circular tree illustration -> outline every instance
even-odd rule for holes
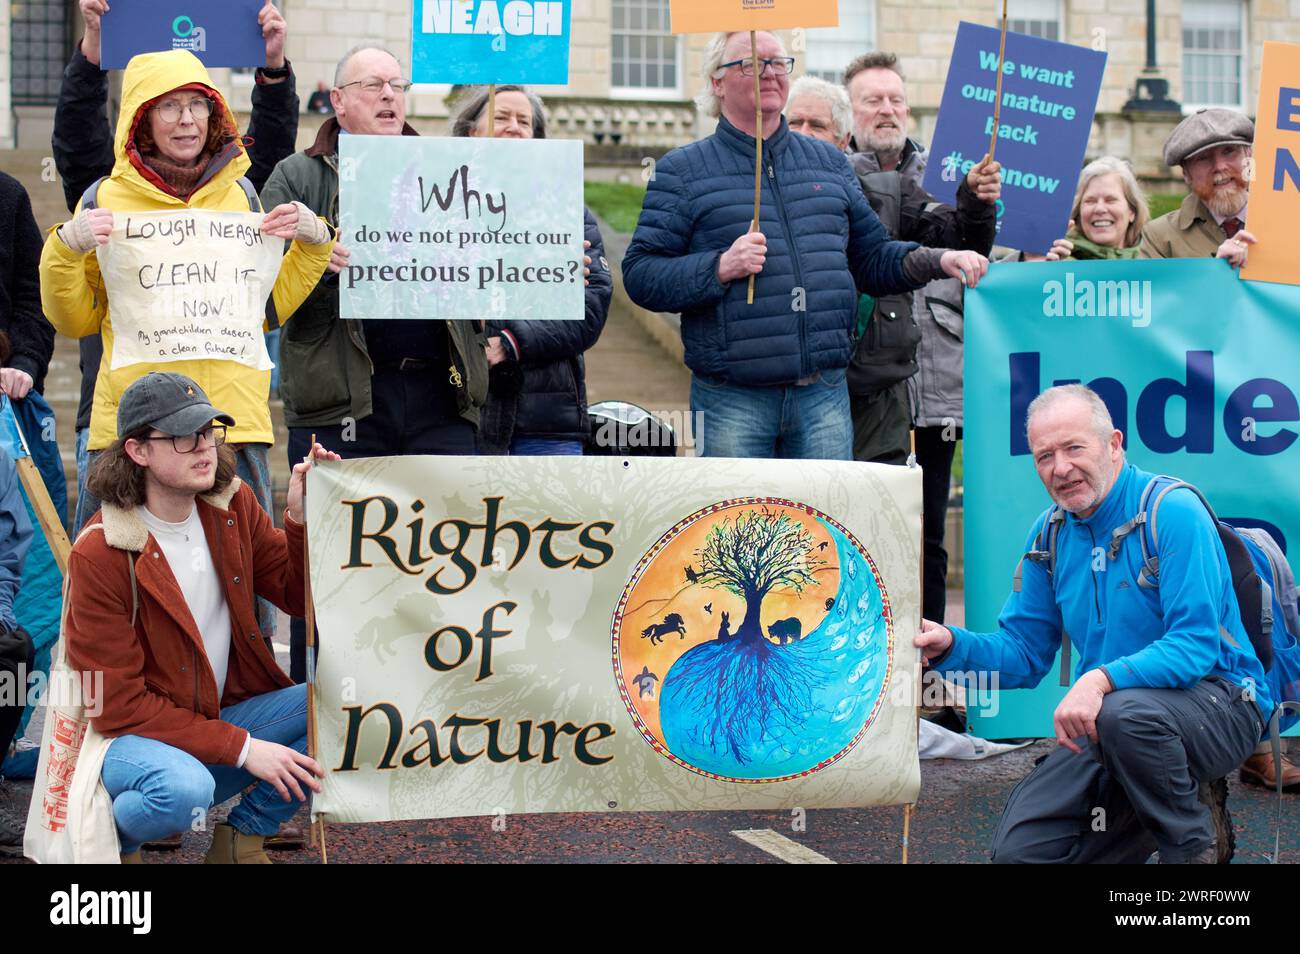
[[[690,516],[665,534],[640,562],[614,617],[615,667],[623,696],[644,738],[666,757],[703,774],[742,781],[772,781],[815,771],[845,754],[862,735],[878,707],[890,665],[892,630],[888,601],[870,556],[836,520],[792,500],[750,499],[720,503]]]

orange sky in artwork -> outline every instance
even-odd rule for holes
[[[703,516],[673,538],[642,575],[627,600],[620,641],[620,657],[629,696],[651,733],[663,742],[657,707],[665,676],[679,657],[697,644],[717,638],[724,610],[729,613],[730,631],[734,634],[746,614],[744,601],[723,588],[688,583],[685,567],[701,568],[695,552],[702,548],[712,527],[725,519],[733,521],[747,510],[766,507],[777,513],[784,513],[808,530],[813,538],[813,555],[824,560],[826,565],[817,574],[818,584],[804,589],[802,596],[787,587],[776,588],[764,599],[761,620],[765,632],[772,622],[794,616],[800,619],[804,635],[815,629],[826,616],[825,600],[839,592],[838,554],[829,532],[813,516],[800,509],[769,504],[743,504]],[[687,630],[685,638],[675,632],[666,634],[656,646],[641,636],[642,630],[673,612],[681,614]],[[657,677],[653,699],[642,699],[634,678],[647,666]],[[827,545],[823,551],[816,548],[824,541]],[[711,603],[712,614],[704,609]]]

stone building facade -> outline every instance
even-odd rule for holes
[[[691,103],[703,84],[700,71],[706,36],[673,37],[668,33],[667,0],[573,0],[570,84],[538,88],[550,106],[555,134],[584,139],[591,163],[631,164],[709,131]],[[1300,42],[1300,0],[1157,0],[1156,47],[1158,72],[1184,107],[1218,103],[1254,112],[1262,41]],[[852,56],[873,48],[896,51],[908,81],[916,136],[930,139],[957,25],[963,19],[996,26],[1000,3],[990,0],[840,0],[841,26],[832,30],[790,31],[784,37],[803,69],[833,79]],[[1168,174],[1159,161],[1159,146],[1175,116],[1157,116],[1123,111],[1146,64],[1146,3],[1142,0],[1009,0],[1012,29],[1107,50],[1109,59],[1089,152],[1131,156],[1144,176],[1153,180]],[[79,25],[75,0],[15,0],[0,7],[0,143],[36,148],[49,137],[49,81],[68,54]],[[408,62],[412,0],[278,0],[289,23],[289,55],[295,64],[304,103],[318,81],[331,82],[336,61],[352,45],[364,42],[384,45]],[[420,86],[407,104],[415,125],[428,134],[444,132],[451,88]],[[247,109],[251,75],[218,73],[238,108]],[[304,116],[302,139],[312,137],[317,121]]]

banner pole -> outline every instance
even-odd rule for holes
[[[988,152],[987,161],[993,161],[999,136],[1000,112],[1002,97],[1003,69],[1007,31],[1007,0],[1003,0],[1002,9],[1000,41],[997,69],[995,106],[993,118],[991,142]]]
[[[487,107],[488,117],[487,134],[488,138],[495,138],[495,107],[497,87],[495,83],[489,85],[489,95]]]
[[[918,660],[917,693],[915,717],[916,721],[916,732],[919,749],[920,727],[922,715],[924,676],[924,657],[922,652],[922,658]],[[901,864],[908,865],[911,820],[916,803],[909,803],[904,806],[904,820]],[[922,598],[922,606],[918,613],[918,621],[923,618],[924,612],[923,600],[925,589],[924,535],[924,511],[921,520],[919,562],[919,572],[920,594]],[[916,435],[914,429],[909,433],[910,445],[910,452],[907,465],[910,469],[918,469],[916,457]]]
[[[306,526],[304,525],[303,571],[304,575],[304,607],[306,632],[307,696],[308,739],[307,744],[309,757],[316,759],[318,742],[316,727],[315,692],[316,671],[315,662],[315,628],[314,609],[310,577],[310,560]],[[323,865],[328,863],[326,852],[324,818],[322,814],[310,827],[312,847],[316,845],[318,836]],[[317,435],[312,433],[308,459],[313,461]],[[305,478],[304,474],[304,499],[305,495]]]
[[[30,448],[9,398],[10,402],[10,414],[23,454],[15,462],[18,476],[62,575],[66,578],[71,544],[44,482],[30,455]]]
[[[760,231],[762,158],[763,144],[763,117],[761,99],[761,75],[756,46],[756,31],[750,30],[752,68],[754,76],[754,83],[756,118],[756,130],[755,134],[756,146],[754,211],[751,232]],[[756,275],[750,274],[748,282],[747,304],[753,305]]]

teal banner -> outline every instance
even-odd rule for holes
[[[352,252],[340,276],[340,316],[345,319],[460,319],[581,320],[585,313],[584,260],[583,147],[579,141],[348,135],[340,138],[340,239]]]
[[[1294,567],[1300,547],[1300,446],[1300,287],[1240,280],[1223,260],[1185,260],[993,264],[988,277],[966,296],[964,455],[966,622],[972,630],[994,631],[1033,521],[1051,502],[1034,469],[1024,430],[1027,405],[1040,391],[1055,384],[1083,382],[1101,394],[1125,440],[1127,458],[1147,471],[1175,475],[1202,488],[1220,517],[1234,524],[1266,527],[1284,544]],[[985,738],[1052,737],[1052,713],[1066,690],[1058,684],[1059,663],[1036,689],[1000,691],[994,705],[969,708],[974,733]]]

